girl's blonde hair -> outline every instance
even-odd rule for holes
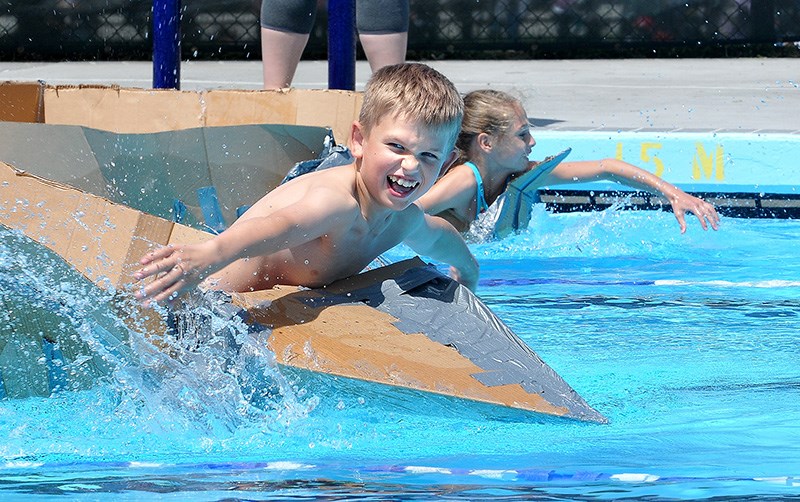
[[[473,141],[479,134],[484,133],[498,136],[503,134],[510,128],[515,117],[515,108],[523,106],[519,100],[506,92],[494,90],[477,90],[464,95],[464,115],[461,130],[456,143],[460,157],[457,163],[461,164],[469,160],[469,150]]]
[[[454,145],[459,132],[464,111],[463,100],[455,87],[449,79],[429,66],[417,63],[404,63],[383,67],[375,72],[366,85],[359,120],[366,134],[385,117],[392,117],[416,121],[445,132],[448,136],[450,145]]]

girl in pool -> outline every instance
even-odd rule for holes
[[[463,232],[505,191],[509,181],[535,167],[537,163],[528,159],[535,142],[530,132],[528,118],[520,101],[505,92],[493,90],[479,90],[468,93],[464,98],[465,106],[463,125],[456,144],[461,156],[417,203],[429,214],[441,216]],[[682,233],[686,231],[686,212],[694,214],[705,231],[710,225],[714,230],[718,230],[719,216],[712,205],[685,192],[645,170],[617,159],[604,159],[597,161],[563,162],[536,180],[537,186],[544,186],[601,180],[609,180],[662,195],[669,201]]]

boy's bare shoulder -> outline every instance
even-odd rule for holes
[[[293,179],[270,192],[267,196],[273,195],[288,196],[300,200],[306,200],[310,197],[317,197],[334,196],[343,192],[352,193],[354,182],[353,169],[350,164],[308,173]]]
[[[321,207],[328,211],[348,211],[358,206],[353,196],[353,185],[352,176],[348,176],[347,166],[342,166],[344,170],[338,167],[305,174],[277,187],[266,194],[250,208],[243,218],[265,216],[280,211],[291,211],[304,213],[309,210],[318,211]]]
[[[304,187],[308,189],[321,188],[332,186],[333,187],[350,187],[355,183],[354,168],[353,164],[334,167],[312,172],[298,177],[281,186],[292,187]]]

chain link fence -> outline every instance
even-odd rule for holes
[[[636,55],[666,55],[667,50],[680,50],[687,55],[702,55],[711,48],[757,48],[761,51],[795,54],[800,36],[800,0],[412,0],[409,39],[409,58],[592,57],[615,57]],[[0,0],[0,59],[5,60],[101,59],[150,59],[152,44],[152,0]],[[182,51],[184,59],[260,59],[259,24],[260,0],[184,0],[182,6]],[[321,0],[315,28],[305,54],[306,58],[326,58],[326,27],[325,2]]]

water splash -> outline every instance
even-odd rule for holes
[[[670,213],[658,211],[623,212],[624,200],[602,211],[556,214],[549,212],[544,204],[533,204],[531,212],[531,217],[528,227],[502,240],[491,239],[491,229],[481,224],[481,219],[470,229],[469,238],[477,254],[488,257],[501,255],[506,258],[529,256],[556,257],[602,257],[649,254],[654,256],[670,254],[669,249],[680,246],[681,237],[675,219]]]
[[[213,437],[217,443],[234,436],[242,429],[268,434],[281,431],[307,416],[317,403],[317,398],[306,394],[282,375],[265,343],[266,333],[256,333],[239,317],[230,315],[228,300],[220,295],[205,294],[192,297],[171,315],[172,326],[160,332],[152,331],[153,320],[134,315],[130,297],[116,291],[99,289],[65,264],[59,257],[16,232],[0,228],[0,330],[0,365],[5,413],[20,411],[19,420],[0,425],[2,435],[20,439],[5,446],[2,453],[15,459],[42,451],[52,454],[62,449],[32,445],[22,417],[41,415],[28,409],[43,400],[70,401],[63,413],[76,413],[74,402],[81,402],[97,412],[97,418],[82,417],[81,427],[101,421],[128,425],[157,437],[180,435],[187,438]],[[72,420],[48,403],[53,422]],[[149,434],[137,435],[139,442]]]

